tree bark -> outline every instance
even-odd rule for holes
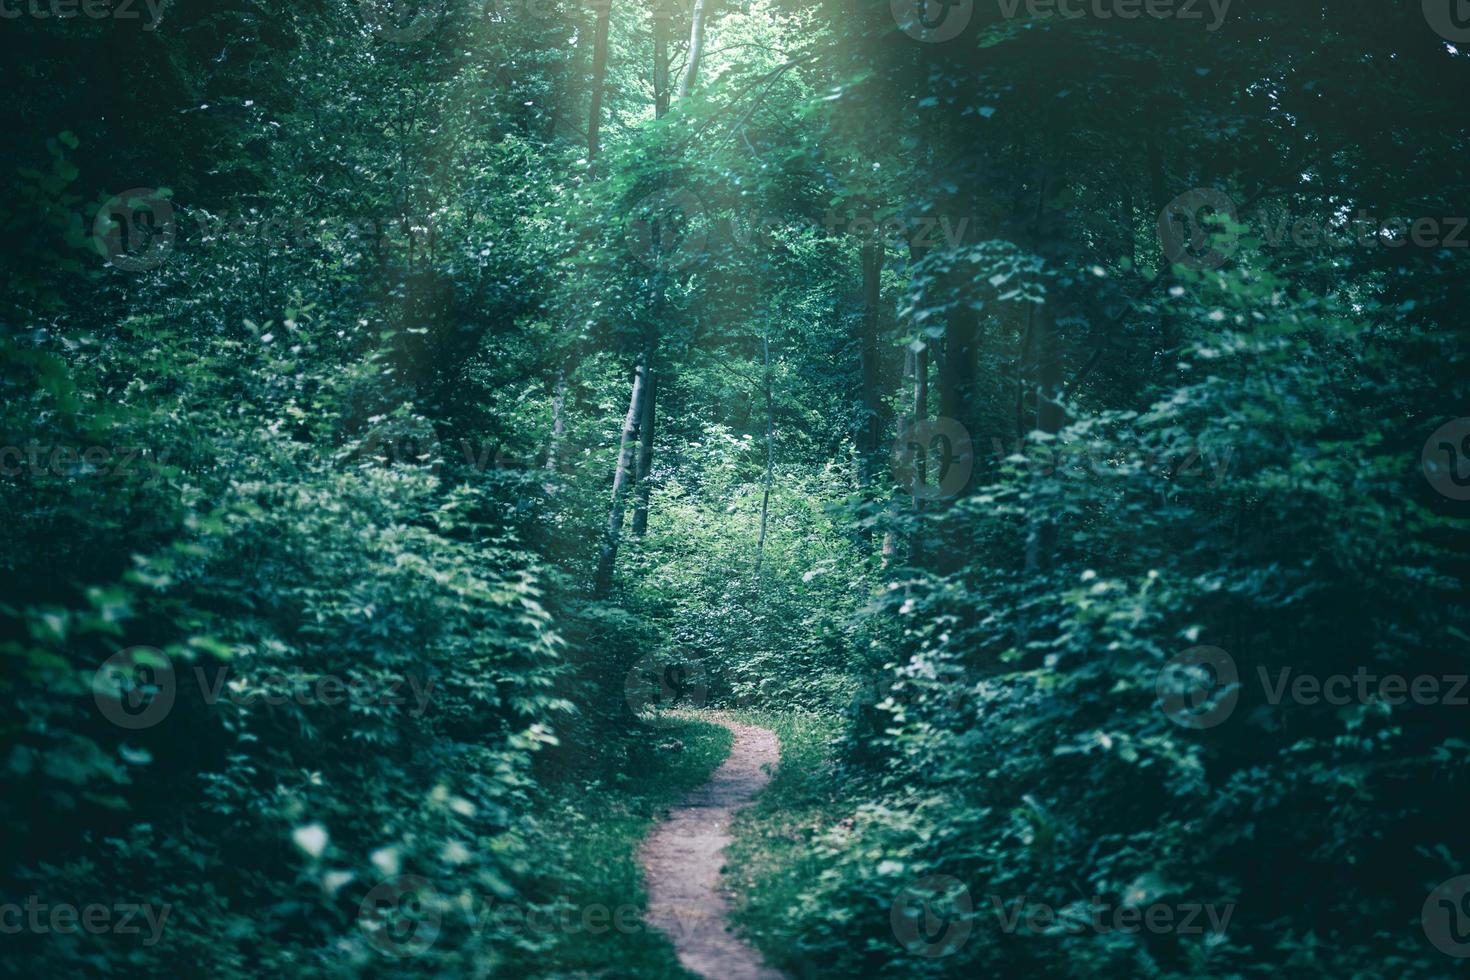
[[[881,241],[863,243],[860,253],[863,285],[863,303],[859,331],[859,347],[861,382],[860,400],[861,416],[857,427],[858,481],[861,488],[868,489],[874,484],[880,466],[879,457],[883,428],[879,362],[879,314],[883,249]]]
[[[669,5],[667,0],[655,0],[655,7],[653,15],[654,60],[653,67],[653,79],[655,118],[660,120],[667,114],[671,101],[668,52],[669,38]]]
[[[912,413],[912,420],[915,424],[927,418],[928,407],[928,353],[926,347],[914,350],[914,379]],[[919,490],[927,482],[927,447],[921,449],[914,459],[913,474],[914,485],[913,508],[916,515],[923,514],[923,499]],[[923,556],[921,526],[916,526],[910,545],[910,560],[913,565],[919,565]]]
[[[772,379],[770,366],[769,333],[763,336],[764,386],[767,420],[766,431],[767,453],[767,463],[759,532],[756,551],[755,569],[758,581],[762,565],[764,544],[767,538],[769,506],[773,480],[773,431],[774,433]]]
[[[589,165],[595,160],[600,148],[600,122],[606,75],[611,0],[602,0],[598,5],[593,54],[593,74],[589,112],[587,143]]]
[[[634,535],[641,538],[646,533],[651,488],[650,475],[653,458],[656,408],[657,376],[651,365],[647,366],[639,423],[639,448],[636,467],[634,492],[635,502],[632,529]]]
[[[707,0],[694,0],[691,28],[688,61],[684,72],[680,80],[677,93],[680,98],[688,97],[696,80],[703,52],[707,9]]]
[[[573,23],[577,36],[577,44],[562,97],[558,99],[548,120],[546,135],[548,140],[554,139],[562,128],[569,113],[574,112],[583,86],[586,81],[586,68],[591,35],[582,19],[579,15]],[[567,126],[571,131],[575,134],[575,126]]]
[[[559,470],[561,449],[565,434],[565,403],[568,383],[566,368],[563,364],[558,370],[552,399],[552,426],[544,468],[549,481]]]
[[[895,527],[899,512],[900,495],[895,492],[890,495],[887,524],[880,550],[882,568],[888,568],[896,556],[898,549],[898,538]],[[902,383],[899,390],[907,389],[914,382],[916,354],[911,347],[905,351]]]
[[[957,421],[969,436],[972,448],[980,438],[978,430],[980,417],[979,408],[978,347],[980,328],[978,313],[964,304],[962,297],[961,304],[946,322],[943,355],[939,363],[938,379],[940,390],[940,415]],[[975,469],[972,462],[970,479],[953,494],[957,498],[968,496],[975,482]],[[956,282],[953,287],[959,291],[963,286]]]
[[[1036,430],[1054,436],[1065,424],[1065,414],[1060,403],[1062,375],[1060,346],[1056,336],[1053,308],[1048,304],[1036,310],[1034,346],[1037,360]],[[1025,570],[1033,573],[1049,567],[1053,560],[1058,530],[1053,522],[1033,514],[1026,543]],[[1044,458],[1056,459],[1054,444],[1048,444],[1043,448]],[[1033,490],[1039,485],[1041,479],[1033,479]]]
[[[928,418],[928,385],[929,361],[927,341],[917,340],[911,348],[913,371],[912,411],[909,424],[914,425]],[[923,557],[921,521],[917,519],[924,509],[920,488],[927,484],[927,447],[923,447],[913,461],[914,494],[911,501],[916,518],[913,536],[910,540],[910,564],[916,566],[921,564]],[[928,255],[929,247],[915,238],[909,242],[910,273]]]
[[[647,355],[640,358],[634,373],[629,406],[623,427],[611,494],[611,505],[607,529],[598,560],[594,582],[593,595],[597,599],[605,598],[611,590],[613,574],[625,516],[625,499],[627,486],[633,466],[633,453],[638,440],[647,376]]]
[[[1050,435],[1059,433],[1065,421],[1060,401],[1062,392],[1061,351],[1056,329],[1056,315],[1061,289],[1049,290],[1046,302],[1035,308],[1031,326],[1031,348],[1034,358],[1035,430]],[[1057,530],[1054,524],[1038,513],[1040,508],[1034,500],[1030,509],[1024,556],[1024,567],[1027,572],[1038,572],[1050,567],[1054,557]],[[1055,239],[1051,238],[1046,212],[1047,193],[1060,180],[1049,158],[1043,167],[1037,194],[1033,223],[1030,233],[1032,250],[1051,263],[1055,257]],[[1048,477],[1040,475],[1049,471],[1048,461],[1057,461],[1054,441],[1047,441],[1039,449],[1042,459],[1033,461],[1032,491],[1034,496]],[[1043,135],[1043,154],[1048,141]]]
[[[643,537],[647,527],[651,486],[649,481],[653,459],[656,417],[657,378],[652,366],[652,349],[650,348],[645,394],[640,419],[639,449],[636,468],[635,501],[632,530],[635,537]],[[654,52],[653,57],[653,79],[655,118],[662,118],[669,109],[668,6],[661,0],[655,0],[653,15]],[[658,240],[657,229],[653,239]]]

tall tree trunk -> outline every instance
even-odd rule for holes
[[[694,0],[691,28],[688,60],[685,70],[680,80],[677,93],[680,98],[688,97],[696,80],[703,52],[707,9],[707,0]]]
[[[1035,368],[1033,350],[1036,314],[1036,304],[1032,303],[1028,305],[1026,323],[1020,339],[1017,361],[1015,412],[1015,437],[1018,443],[1025,439],[1031,428],[1035,410],[1034,389],[1031,383],[1035,375]]]
[[[926,420],[928,411],[928,350],[922,347],[914,351],[914,379],[912,413],[913,424]],[[927,483],[927,447],[923,447],[916,455],[914,461],[914,483],[913,508],[916,516],[922,514],[924,508],[921,488]],[[910,545],[910,562],[914,565],[920,564],[923,556],[922,541],[922,527],[916,526]]]
[[[671,101],[668,48],[669,44],[669,13],[670,5],[664,0],[655,0],[653,30],[654,50],[653,79],[655,118],[662,119],[668,111]]]
[[[899,513],[899,494],[892,492],[888,506],[888,520],[881,547],[881,561],[883,569],[889,567],[897,553],[898,547],[898,537],[895,530],[895,526]],[[901,390],[910,386],[914,379],[916,354],[910,346],[905,352]]]
[[[646,368],[645,389],[642,401],[639,424],[639,448],[636,467],[634,492],[635,502],[632,529],[634,535],[641,538],[646,533],[651,488],[650,475],[653,457],[656,407],[657,375],[650,363]]]
[[[554,139],[565,124],[568,113],[574,111],[582,89],[586,82],[586,70],[590,41],[592,36],[582,18],[578,15],[572,24],[577,35],[577,42],[572,65],[568,73],[566,84],[561,98],[557,100],[549,117],[546,132],[547,139]]]
[[[1065,414],[1060,403],[1062,378],[1060,346],[1056,335],[1054,311],[1049,303],[1036,310],[1034,346],[1037,360],[1036,430],[1053,435],[1060,431],[1065,422]],[[1025,568],[1029,573],[1050,567],[1058,533],[1055,524],[1047,519],[1032,515],[1026,544]],[[1043,448],[1044,459],[1056,460],[1055,445],[1049,444]],[[1033,490],[1037,488],[1043,478],[1033,478]],[[1049,467],[1041,465],[1043,471]]]
[[[1037,409],[1037,428],[1042,432],[1055,435],[1060,432],[1065,422],[1065,412],[1061,403],[1062,391],[1062,351],[1055,321],[1055,311],[1048,305],[1037,312],[1042,329],[1039,347]]]
[[[633,468],[633,454],[638,441],[640,419],[642,415],[647,375],[647,354],[640,358],[634,373],[629,405],[621,436],[611,495],[611,504],[607,530],[597,564],[593,593],[594,598],[605,598],[611,590],[614,569],[625,516],[625,493]]]
[[[939,362],[938,379],[940,390],[939,415],[958,421],[968,435],[971,448],[980,437],[978,430],[980,424],[978,363],[979,315],[962,302],[946,322],[943,354]],[[974,483],[975,472],[972,459],[970,477],[962,487],[957,488],[954,497],[968,496]],[[956,282],[953,288],[962,289]]]
[[[756,552],[755,569],[758,583],[763,557],[763,550],[767,535],[770,497],[773,483],[774,432],[772,378],[770,365],[769,334],[767,327],[767,333],[763,338],[764,386],[767,420],[766,430],[767,460],[760,524]]]
[[[873,485],[880,465],[878,455],[883,429],[879,363],[879,313],[883,248],[881,241],[863,243],[860,253],[863,287],[863,303],[859,331],[859,348],[861,379],[861,416],[857,429],[858,479],[860,487],[867,489]]]
[[[1062,379],[1062,355],[1056,329],[1057,307],[1061,292],[1059,288],[1049,292],[1046,302],[1035,308],[1031,326],[1030,348],[1034,358],[1035,430],[1050,435],[1060,432],[1065,420],[1060,402]],[[1045,133],[1051,122],[1047,120],[1041,141],[1043,164],[1030,236],[1032,250],[1051,264],[1055,259],[1055,243],[1046,211],[1048,194],[1060,179],[1054,170]],[[1037,572],[1051,566],[1057,533],[1056,525],[1039,514],[1040,507],[1034,502],[1030,508],[1024,556],[1024,569],[1029,572]],[[1047,441],[1039,448],[1040,460],[1033,459],[1031,484],[1034,495],[1040,490],[1052,465],[1058,459],[1054,441]],[[1022,628],[1029,633],[1029,624]]]
[[[928,419],[928,386],[929,360],[927,342],[918,339],[911,348],[913,360],[913,380],[911,426]],[[912,503],[916,519],[914,532],[910,542],[910,565],[919,566],[923,559],[922,536],[922,522],[917,519],[924,511],[922,490],[927,480],[927,445],[915,456],[913,470],[914,493]],[[915,238],[909,242],[909,260],[911,272],[927,255],[930,247]]]
[[[652,346],[650,345],[645,394],[640,420],[639,449],[636,468],[635,501],[632,529],[634,535],[641,538],[646,533],[651,485],[649,481],[653,460],[656,419],[657,376],[652,364]],[[668,6],[660,0],[656,0],[653,15],[654,52],[653,57],[653,79],[655,118],[662,118],[669,109],[668,18]],[[653,236],[655,243],[660,239],[656,224]],[[661,309],[661,297],[654,309]]]
[[[560,465],[561,449],[565,434],[565,405],[568,381],[566,368],[564,364],[558,370],[552,399],[552,425],[544,467],[548,481],[554,477]]]
[[[595,160],[600,148],[600,122],[606,75],[611,0],[603,0],[598,5],[593,54],[593,72],[587,138],[589,165]]]

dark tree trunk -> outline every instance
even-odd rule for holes
[[[879,240],[862,244],[860,255],[862,268],[863,302],[859,331],[861,382],[860,400],[861,412],[855,440],[858,457],[858,479],[860,487],[867,489],[873,485],[880,467],[879,451],[882,441],[883,424],[879,361],[879,331],[883,245]]]
[[[979,314],[962,303],[946,323],[943,354],[939,362],[939,415],[958,421],[968,436],[972,447],[983,437],[980,432],[978,348],[980,329]],[[974,484],[974,468],[971,464],[971,475],[962,486],[956,489],[953,497],[962,497],[969,494]],[[953,287],[960,291],[966,287],[956,282]]]
[[[898,537],[895,528],[899,515],[901,496],[897,491],[891,493],[888,508],[888,520],[881,546],[881,557],[882,565],[885,569],[890,566],[898,551]],[[910,389],[914,381],[916,356],[911,347],[905,351],[901,390]]]
[[[656,403],[657,379],[652,364],[650,351],[647,371],[646,390],[639,422],[640,436],[636,470],[635,501],[632,529],[634,535],[641,538],[646,533],[651,487],[649,480],[652,467],[656,426]],[[653,79],[655,118],[663,118],[669,107],[668,19],[667,5],[656,1],[653,16]],[[654,240],[659,240],[655,229]]]
[[[928,349],[921,348],[914,351],[914,378],[912,412],[912,424],[926,420],[928,412]],[[914,485],[913,508],[916,515],[922,514],[924,508],[923,491],[927,478],[927,447],[919,450],[913,461],[913,478]],[[910,545],[910,560],[913,565],[920,565],[923,556],[922,537],[922,526],[916,526]]]
[[[610,10],[611,0],[604,0],[598,5],[593,54],[593,70],[587,140],[589,165],[595,160],[600,148],[600,122],[606,75]]]
[[[1065,414],[1061,405],[1061,349],[1056,334],[1054,309],[1048,304],[1038,309],[1035,316],[1033,346],[1036,352],[1037,370],[1035,430],[1052,435],[1060,432],[1065,422]],[[1057,528],[1053,522],[1035,514],[1029,522],[1025,556],[1026,571],[1039,571],[1051,566],[1057,538]],[[1054,444],[1048,443],[1039,450],[1043,459],[1056,460]],[[1044,465],[1039,468],[1045,472],[1050,468]],[[1034,488],[1041,482],[1038,478],[1034,483]]]
[[[653,32],[654,46],[653,79],[655,118],[660,120],[667,114],[671,101],[668,48],[669,44],[669,4],[661,0],[655,0],[655,7],[653,15]]]
[[[549,117],[546,129],[547,139],[555,138],[564,126],[574,134],[576,127],[567,123],[567,115],[574,111],[586,81],[586,71],[591,35],[582,16],[576,16],[574,26],[578,38],[572,66],[568,74],[562,97],[558,99]]]

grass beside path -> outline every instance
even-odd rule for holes
[[[704,721],[681,719],[648,731],[649,751],[640,755],[636,768],[611,780],[584,785],[575,796],[569,795],[542,817],[544,827],[553,839],[561,842],[572,876],[558,883],[562,905],[573,928],[555,930],[550,948],[527,949],[525,956],[505,969],[504,975],[552,977],[595,976],[605,980],[687,978],[665,936],[643,924],[646,901],[636,851],[662,811],[705,782],[728,754],[734,737],[727,728]],[[677,742],[682,748],[658,748]]]
[[[837,778],[831,742],[840,734],[841,718],[800,712],[734,711],[728,716],[737,721],[769,728],[779,736],[781,760],[774,778],[755,804],[737,815],[733,828],[734,842],[727,851],[726,878],[736,894],[735,926],[761,950],[769,964],[798,977],[810,972],[799,951],[801,897],[822,869],[812,847],[814,837],[849,815],[853,804]]]

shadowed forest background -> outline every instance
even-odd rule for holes
[[[731,740],[701,709],[773,728],[782,745],[776,780],[737,824],[725,866],[740,932],[789,977],[1465,977],[1470,954],[1469,593],[1470,12],[1462,0],[805,2],[801,0],[338,0],[141,3],[5,0],[0,351],[0,695],[0,975],[22,977],[683,977],[666,940],[638,924],[642,890],[633,851],[663,808],[706,779]]]

